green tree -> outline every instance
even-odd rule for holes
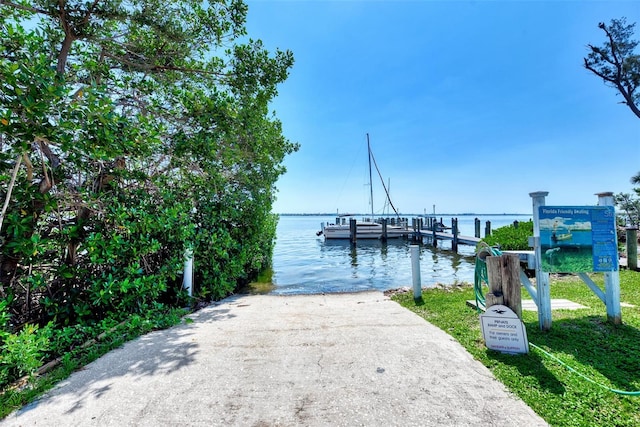
[[[626,217],[626,223],[632,226],[640,227],[640,172],[631,178],[630,182],[638,187],[634,187],[635,197],[633,194],[625,193],[615,194],[615,204],[623,210]]]
[[[106,1],[0,0],[0,195],[4,201],[0,229],[0,298],[7,300],[13,324],[54,321],[60,324],[94,321],[107,316],[122,317],[180,297],[180,271],[185,247],[194,245],[200,297],[223,297],[270,262],[276,222],[271,212],[278,177],[284,172],[283,159],[298,148],[283,136],[280,122],[269,111],[269,104],[294,63],[291,51],[268,52],[259,40],[248,39],[244,25],[249,8],[240,0]]]
[[[600,47],[588,44],[590,52],[584,60],[584,67],[602,79],[608,85],[614,87],[623,98],[623,103],[627,105],[636,116],[640,119],[640,93],[637,89],[640,85],[640,55],[634,52],[639,42],[632,39],[634,32],[635,23],[627,24],[626,18],[612,19],[611,24],[599,23],[598,27],[604,31],[606,38],[605,44]]]
[[[640,93],[638,89],[640,85],[640,55],[635,52],[639,42],[633,39],[635,23],[627,24],[626,18],[612,19],[611,24],[599,23],[598,27],[604,31],[606,38],[605,44],[600,47],[588,44],[590,52],[584,60],[584,67],[599,77],[603,79],[604,83],[615,88],[624,99],[623,103],[627,105],[636,116],[640,119]],[[615,196],[616,203],[626,214],[628,223],[636,226],[640,224],[640,199],[630,194],[620,193]],[[633,185],[640,185],[640,171],[630,179]],[[640,188],[635,188],[636,195],[640,196]]]
[[[618,207],[623,211],[626,218],[626,224],[633,226],[640,226],[640,200],[639,198],[627,193],[621,193],[615,195],[615,202]],[[636,192],[640,191],[636,188]]]

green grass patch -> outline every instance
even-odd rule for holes
[[[640,396],[625,396],[608,390],[640,391],[640,272],[620,271],[621,301],[634,307],[622,307],[622,325],[613,325],[607,322],[605,306],[577,276],[551,277],[551,298],[564,298],[581,304],[589,308],[576,310],[552,310],[552,330],[544,332],[540,330],[536,311],[523,311],[523,318],[529,341],[562,361],[557,362],[537,349],[531,347],[529,355],[509,355],[486,349],[483,341],[478,312],[466,305],[466,300],[475,300],[473,286],[459,286],[423,290],[422,302],[415,303],[412,293],[394,295],[393,299],[451,335],[477,359],[490,369],[494,375],[552,426],[640,426]],[[595,273],[591,278],[604,290],[603,276]],[[595,384],[568,369],[567,366],[596,382]],[[529,295],[523,289],[523,299]]]

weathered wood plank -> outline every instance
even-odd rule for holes
[[[504,305],[508,307],[521,318],[522,314],[520,274],[520,268],[518,256],[511,254],[504,254],[500,256],[490,256],[485,258],[487,266],[487,272],[489,284],[489,291],[485,298],[485,304],[487,308],[493,305],[500,304]]]

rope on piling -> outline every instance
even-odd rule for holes
[[[491,247],[484,242],[480,242],[476,248],[476,256],[474,280],[474,290],[476,302],[476,308],[477,312],[481,312],[480,303],[485,308],[485,298],[483,288],[485,286],[489,287],[486,260],[486,256],[498,256],[503,255],[499,249]],[[529,342],[529,346],[537,350],[547,357],[581,378],[589,382],[610,392],[621,395],[630,396],[640,396],[640,391],[628,391],[612,388],[597,381],[580,372],[541,347]]]
[[[483,285],[489,287],[487,268],[485,258],[488,256],[499,256],[502,254],[500,250],[490,246],[484,242],[480,242],[476,247],[476,256],[474,276],[474,291],[476,303],[476,308],[477,312],[482,312],[481,306],[485,307],[485,298],[483,289]]]

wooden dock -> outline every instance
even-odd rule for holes
[[[414,231],[410,234],[417,240],[427,240],[432,241],[435,236],[436,241],[440,240],[447,241],[452,241],[457,240],[457,244],[462,244],[475,246],[483,239],[471,236],[455,235],[451,233],[439,231],[433,232],[433,230],[427,229],[425,228],[418,231]]]
[[[442,217],[439,221],[434,217],[417,217],[410,220],[407,218],[399,218],[397,221],[393,219],[383,218],[376,219],[375,221],[383,225],[383,232],[381,240],[387,241],[386,230],[386,225],[400,226],[404,228],[402,236],[415,242],[423,243],[427,242],[431,243],[434,247],[438,247],[438,241],[451,241],[451,250],[458,252],[458,244],[475,246],[482,240],[480,236],[480,220],[476,217],[475,224],[475,236],[470,236],[460,235],[458,230],[458,218],[451,218],[451,226],[447,226],[442,223]],[[350,219],[350,226],[353,221],[350,240],[355,244],[355,219]],[[485,236],[491,235],[491,222],[487,221],[485,227]]]
[[[452,218],[452,222],[451,227],[445,226],[440,219],[439,223],[434,216],[426,219],[426,225],[424,222],[425,218],[414,218],[412,222],[411,233],[411,238],[415,241],[422,242],[427,241],[431,242],[434,247],[438,247],[438,241],[451,241],[451,249],[457,253],[459,244],[475,246],[481,241],[480,234],[480,227],[479,220],[476,219],[476,236],[470,236],[460,235],[458,229],[458,222],[457,218]],[[485,232],[486,235],[490,234],[490,223],[488,223]]]

